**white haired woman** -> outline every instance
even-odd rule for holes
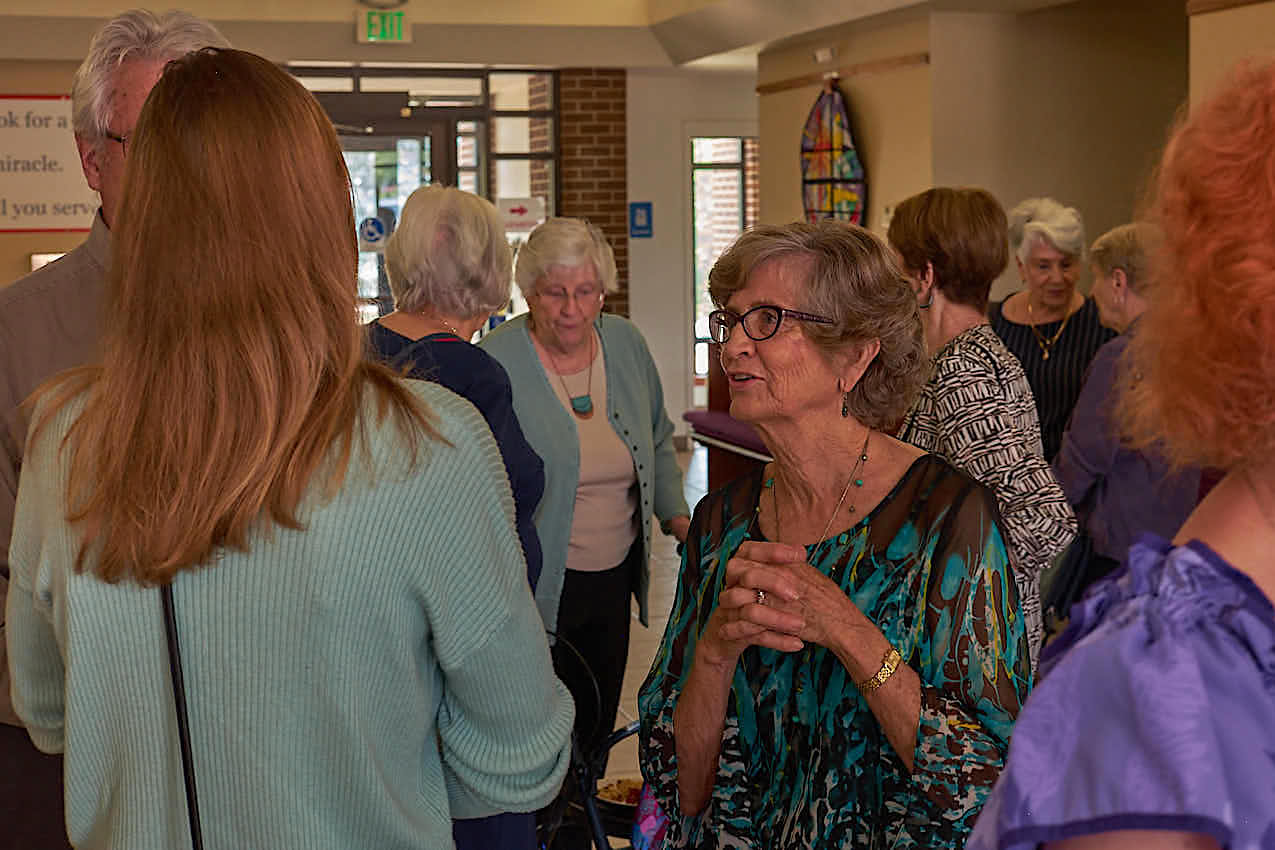
[[[484,416],[500,448],[514,495],[518,531],[527,561],[529,581],[534,590],[542,564],[541,548],[533,517],[544,490],[543,462],[527,442],[514,411],[511,385],[505,370],[491,355],[468,342],[491,315],[510,300],[512,255],[498,210],[487,200],[455,188],[428,185],[413,192],[403,207],[401,220],[386,246],[386,266],[396,310],[368,324],[368,340],[377,357],[406,372],[409,377],[437,382],[472,402]]]
[[[415,190],[403,206],[400,222],[385,248],[386,268],[396,310],[367,325],[368,341],[375,356],[409,377],[436,382],[472,402],[487,422],[499,447],[514,498],[516,525],[526,560],[528,580],[534,591],[541,571],[542,553],[533,518],[544,489],[543,461],[528,444],[514,412],[511,381],[494,357],[468,342],[491,314],[508,304],[511,292],[512,255],[498,210],[488,200],[452,187],[428,186]],[[535,847],[535,814],[507,812],[487,817],[453,820],[453,838],[459,850],[490,850],[494,848],[530,850]]]
[[[673,447],[673,426],[665,411],[661,382],[645,342],[637,328],[622,317],[601,313],[605,294],[616,290],[616,268],[611,247],[597,228],[579,219],[552,218],[535,229],[519,251],[514,277],[529,306],[529,313],[504,323],[479,343],[505,367],[513,383],[514,408],[531,445],[545,461],[546,489],[536,523],[544,553],[544,567],[535,595],[547,628],[581,652],[598,686],[596,696],[588,674],[561,642],[555,645],[555,667],[577,699],[577,732],[586,751],[595,750],[612,730],[622,688],[630,628],[630,594],[637,597],[641,624],[647,625],[651,519],[658,516],[665,531],[684,542],[690,513],[682,492],[682,478]]]
[[[959,848],[999,771],[1012,725],[1030,684],[1030,663],[1025,631],[994,493],[939,457],[889,437],[884,430],[902,417],[926,380],[928,360],[915,297],[889,246],[865,229],[828,221],[750,229],[718,260],[710,275],[711,331],[730,382],[732,415],[755,425],[776,461],[704,498],[696,508],[665,636],[640,696],[642,770],[670,821],[666,846],[704,848]]]
[[[1100,323],[1098,306],[1075,287],[1084,261],[1085,237],[1081,213],[1050,198],[1026,199],[1009,212],[1009,238],[1024,289],[989,307],[989,319],[994,330],[1023,366],[1035,399],[1046,460],[1054,460],[1070,415],[1079,396],[1087,369],[1098,349],[1115,335]]]

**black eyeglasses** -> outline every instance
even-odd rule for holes
[[[789,317],[799,320],[827,324],[836,324],[833,319],[773,305],[758,305],[741,315],[727,309],[715,310],[709,314],[709,335],[714,342],[723,344],[727,342],[734,327],[738,324],[742,324],[745,334],[754,341],[762,341],[770,338],[777,333],[784,318]]]
[[[104,137],[112,141],[120,143],[122,147],[122,153],[126,156],[129,137],[116,134],[106,129],[103,133]]]

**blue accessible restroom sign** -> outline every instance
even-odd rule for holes
[[[633,202],[629,204],[629,238],[651,238],[653,234],[653,203],[649,202]]]
[[[361,221],[358,227],[359,251],[374,251],[379,252],[384,250],[384,244],[386,237],[386,227],[383,221],[376,217],[367,217]]]

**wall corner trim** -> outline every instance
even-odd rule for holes
[[[1260,2],[1266,2],[1266,0],[1186,0],[1186,11],[1188,15],[1204,14],[1249,5],[1253,5]]]
[[[758,85],[755,90],[757,94],[762,95],[810,85],[820,85],[827,79],[848,77],[870,73],[878,73],[902,68],[930,64],[930,52],[919,52],[859,63],[793,77]]]

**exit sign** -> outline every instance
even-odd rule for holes
[[[373,10],[364,10],[356,13],[356,40],[361,43],[411,43],[411,25],[403,11]]]

